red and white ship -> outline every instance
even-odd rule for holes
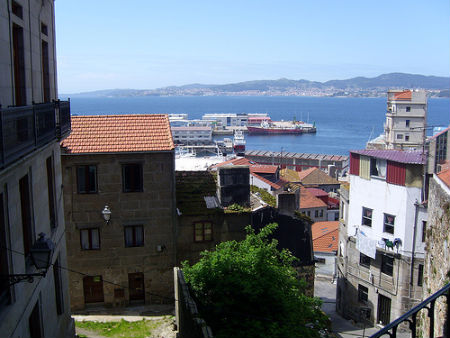
[[[305,123],[301,121],[277,121],[265,120],[261,122],[260,126],[247,126],[248,133],[251,135],[260,134],[294,134],[311,133],[315,133],[316,129],[315,124],[311,124]]]
[[[246,154],[245,153],[245,148],[246,142],[242,130],[235,130],[234,135],[233,146],[235,154],[240,155]]]

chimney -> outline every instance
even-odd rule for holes
[[[227,166],[218,168],[218,188],[217,195],[222,206],[222,207],[226,207],[232,204],[238,204],[244,207],[248,207],[250,204],[250,172],[248,166]]]
[[[293,216],[295,211],[297,210],[297,205],[296,201],[297,201],[295,193],[281,193],[277,195],[277,204],[279,213],[285,215],[289,216]]]

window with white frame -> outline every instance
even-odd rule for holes
[[[394,228],[395,220],[395,216],[388,214],[385,213],[384,216],[384,227],[383,231],[392,234],[394,234]]]
[[[362,210],[362,225],[368,226],[370,227],[372,226],[372,222],[373,210],[365,207],[363,207]]]

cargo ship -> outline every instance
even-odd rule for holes
[[[270,135],[271,134],[295,134],[312,133],[316,133],[316,129],[315,124],[311,124],[300,121],[271,121],[263,120],[259,126],[247,126],[248,133],[251,135],[260,134]]]
[[[233,146],[235,154],[240,155],[244,155],[245,153],[245,146],[246,142],[242,130],[235,130],[234,135]]]

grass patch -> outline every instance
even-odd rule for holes
[[[260,197],[264,202],[273,207],[276,207],[276,200],[275,196],[271,195],[270,193],[263,189],[253,185],[251,185],[251,192],[254,193],[259,193]]]
[[[137,321],[133,322],[128,322],[123,319],[118,322],[105,322],[83,321],[77,321],[76,324],[77,327],[92,331],[106,337],[117,338],[127,337],[132,338],[142,338],[149,337],[152,330],[159,326],[161,323],[160,321],[146,320]]]

